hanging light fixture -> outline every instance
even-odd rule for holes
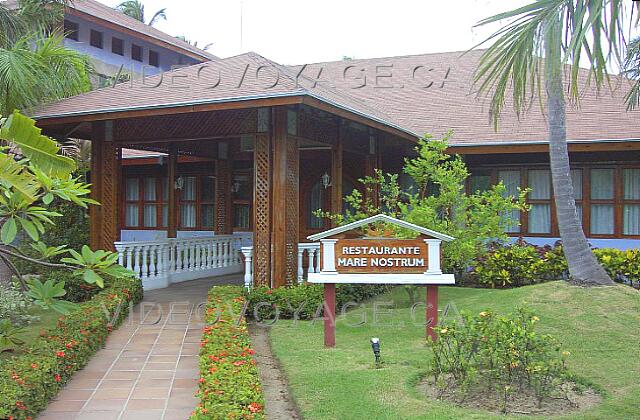
[[[236,194],[237,193],[240,191],[241,185],[240,181],[237,179],[235,179],[231,187],[231,189],[232,193]]]
[[[331,178],[329,174],[326,172],[322,175],[321,179],[323,187],[326,189],[332,186]]]
[[[184,187],[184,178],[181,176],[175,180],[175,183],[174,188],[177,190],[182,190]]]

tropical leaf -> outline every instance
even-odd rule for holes
[[[0,153],[0,184],[7,188],[12,188],[22,194],[31,201],[35,200],[38,189],[31,175],[24,171],[24,167],[18,163],[10,156],[4,153]]]

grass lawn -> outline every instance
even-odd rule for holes
[[[4,358],[8,358],[12,356],[21,354],[21,349],[25,349],[29,347],[35,339],[39,337],[40,333],[55,327],[57,320],[62,315],[52,310],[45,310],[34,305],[30,312],[32,315],[36,315],[40,317],[39,320],[25,327],[23,332],[17,336],[26,343],[21,348],[17,348],[14,352],[8,352],[0,353],[0,361]]]
[[[410,306],[406,292],[399,287],[392,292],[382,296],[351,312],[337,323],[337,347],[329,350],[323,348],[322,323],[280,321],[272,328],[271,337],[274,352],[282,363],[295,399],[305,419],[479,419],[504,417],[456,407],[447,402],[429,401],[416,391],[414,385],[428,367],[431,355],[424,343],[424,327],[412,321]],[[590,381],[606,391],[603,403],[593,409],[565,417],[575,419],[640,419],[640,292],[625,286],[590,289],[572,287],[560,281],[510,290],[495,290],[440,287],[440,306],[453,302],[457,309],[477,312],[488,309],[504,313],[512,311],[524,301],[541,319],[538,329],[555,335],[571,353],[568,366],[572,372]],[[369,341],[371,337],[380,337],[385,368],[377,370],[372,369],[373,359]],[[372,308],[375,302],[393,302],[394,309],[379,317],[378,322],[387,325],[373,326]],[[417,321],[424,322],[424,309],[420,308]],[[367,321],[359,326],[350,326],[363,320]]]

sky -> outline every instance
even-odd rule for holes
[[[197,41],[199,47],[212,43],[210,52],[222,58],[253,51],[282,64],[301,64],[339,60],[344,57],[365,58],[466,50],[483,40],[491,33],[491,28],[473,28],[480,19],[532,2],[529,0],[384,0],[326,0],[318,2],[295,0],[223,0],[215,1],[193,0],[143,0],[147,20],[159,9],[167,7],[167,20],[154,26],[172,35],[184,35],[192,41]],[[98,0],[113,7],[123,0]]]

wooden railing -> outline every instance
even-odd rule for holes
[[[242,272],[242,263],[240,250],[244,244],[250,243],[249,235],[217,235],[208,237],[184,238],[173,238],[155,241],[135,242],[116,242],[115,247],[119,256],[119,264],[135,272],[142,280],[144,288],[148,290],[165,287],[172,283],[208,277]]]
[[[303,282],[307,277],[309,273],[315,273],[320,271],[320,243],[298,243],[298,282]],[[253,246],[243,246],[241,249],[245,261],[244,276],[244,284],[247,289],[251,289],[254,283],[253,278]],[[306,271],[304,264],[305,260],[307,262]]]

